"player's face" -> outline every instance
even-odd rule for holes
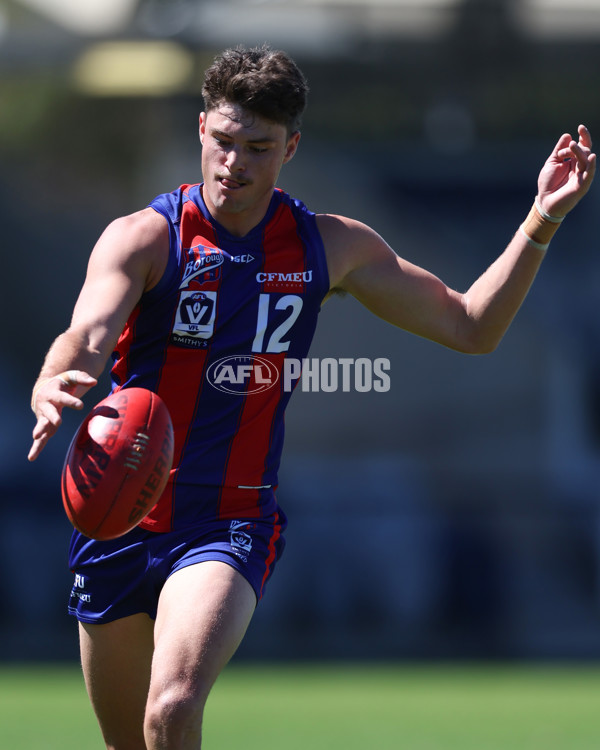
[[[203,146],[202,157],[202,167],[204,182],[204,199],[211,214],[232,233],[243,236],[262,220],[268,208],[274,187],[282,165],[291,159],[296,150],[300,135],[296,132],[289,137],[284,126],[264,119],[247,111],[236,105],[224,103],[216,109],[200,115],[200,139]]]

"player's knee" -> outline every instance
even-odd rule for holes
[[[200,686],[179,685],[165,690],[149,700],[146,711],[144,731],[148,748],[169,748],[169,750],[183,750],[200,747],[203,712],[209,689],[204,689]]]

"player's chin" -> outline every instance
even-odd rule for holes
[[[218,198],[215,202],[217,205],[234,207],[246,200],[247,193],[247,189],[245,185],[229,186],[219,182],[218,193]]]
[[[223,191],[218,194],[212,202],[217,210],[229,213],[238,213],[245,210],[247,207],[248,202],[245,198],[245,194],[236,192],[237,191]]]

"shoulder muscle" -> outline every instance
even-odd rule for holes
[[[347,286],[348,281],[354,272],[374,261],[396,263],[398,258],[395,253],[377,232],[365,224],[356,220],[341,216],[326,214],[317,215],[317,223],[324,244],[331,283],[331,290],[350,291]]]
[[[169,243],[169,232],[166,220],[153,209],[147,208],[135,213],[118,218],[109,224],[99,239],[90,257],[89,274],[97,270],[102,273],[112,270],[119,270],[128,275],[134,276],[136,280],[144,282],[142,291],[146,291],[157,283],[165,269],[168,257]]]
[[[86,277],[73,313],[70,329],[77,332],[82,340],[87,340],[89,348],[108,353],[121,333],[127,319],[144,292],[156,285],[164,272],[169,253],[169,230],[165,219],[150,208],[115,220],[105,230],[94,247],[89,260]]]

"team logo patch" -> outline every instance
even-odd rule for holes
[[[200,284],[217,280],[220,276],[221,270],[224,260],[224,255],[223,251],[217,248],[210,248],[202,245],[198,245],[184,250],[188,258],[185,268],[182,281],[180,285],[180,289],[187,289],[192,281]]]

